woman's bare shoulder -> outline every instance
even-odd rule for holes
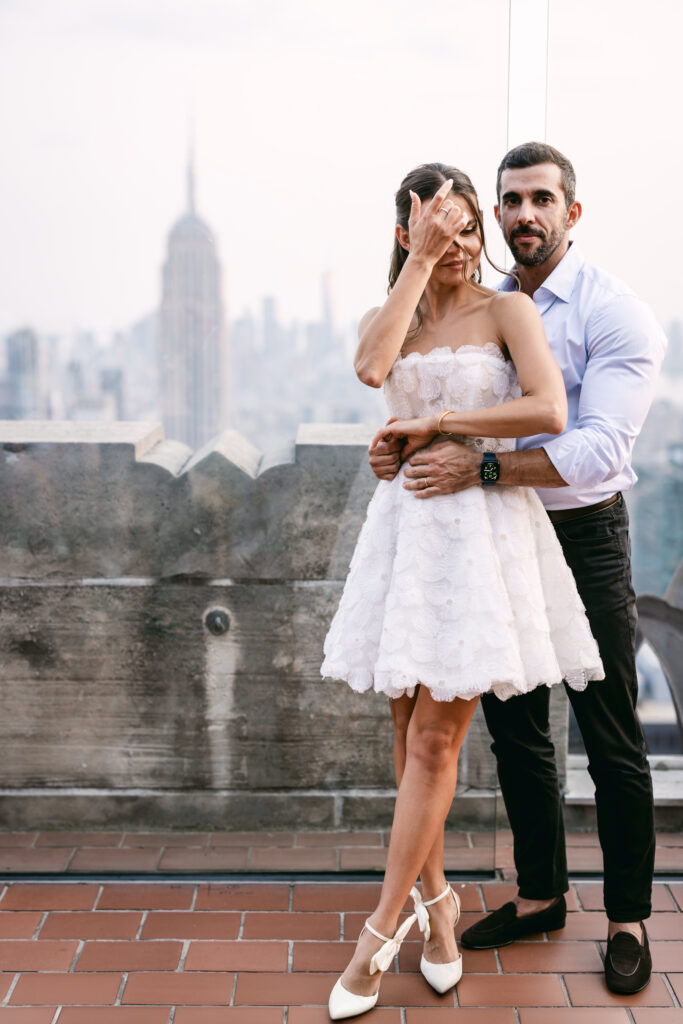
[[[534,302],[528,295],[519,291],[510,292],[496,291],[490,301],[490,309],[493,316],[498,317],[523,316],[538,315]]]

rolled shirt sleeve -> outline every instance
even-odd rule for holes
[[[666,350],[666,337],[649,308],[631,293],[614,296],[593,311],[586,325],[586,367],[581,386],[576,423],[562,435],[543,442],[544,449],[560,475],[568,485],[579,490],[589,490],[617,476],[630,466],[633,445],[642,427],[653,399],[659,370]]]

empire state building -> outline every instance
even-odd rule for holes
[[[166,435],[169,439],[180,440],[196,450],[227,427],[228,361],[228,344],[221,284],[221,270],[214,236],[210,228],[196,213],[195,206],[193,161],[189,159],[187,173],[187,210],[170,231],[166,261],[163,268],[160,328],[160,346],[163,420]]]

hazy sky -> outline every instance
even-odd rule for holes
[[[0,332],[28,323],[42,330],[124,327],[158,305],[167,232],[184,207],[189,112],[195,119],[198,209],[217,234],[231,316],[256,306],[261,295],[274,294],[285,317],[307,319],[320,313],[320,271],[333,270],[340,319],[356,318],[383,297],[393,229],[393,194],[405,171],[422,161],[442,158],[471,174],[487,212],[493,205],[495,167],[506,146],[508,0],[327,0],[15,0],[0,0],[0,282]],[[574,235],[588,255],[635,286],[664,322],[683,313],[678,263],[681,250],[680,175],[683,152],[680,129],[682,4],[676,0],[550,0],[549,140],[574,160],[585,214]],[[500,259],[503,254],[495,224],[488,218],[492,252]]]

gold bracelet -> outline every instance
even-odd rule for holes
[[[441,415],[438,421],[438,433],[444,435],[450,435],[451,432],[442,430],[441,426],[443,419],[447,414],[451,412],[447,407]]]

